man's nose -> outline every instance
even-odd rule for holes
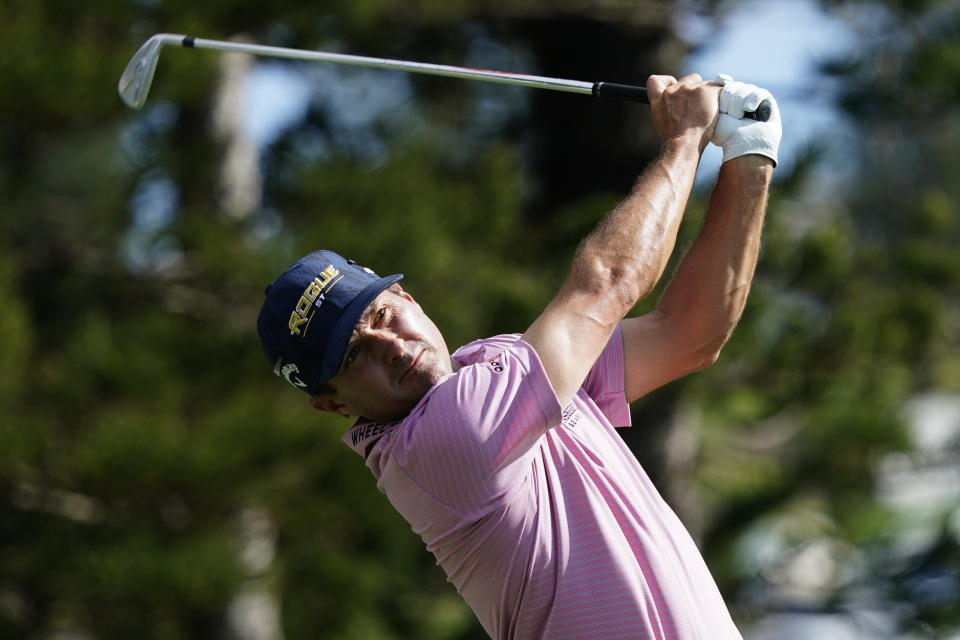
[[[404,342],[400,337],[392,333],[379,333],[376,339],[377,351],[387,362],[391,362],[395,359],[405,356]]]

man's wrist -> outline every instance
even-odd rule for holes
[[[661,156],[680,156],[692,154],[698,157],[702,152],[706,144],[703,138],[702,132],[697,132],[691,131],[664,140],[661,149]]]
[[[756,173],[771,176],[776,165],[772,159],[764,155],[758,154],[745,154],[726,161],[723,165],[744,173]]]
[[[732,181],[745,187],[766,189],[772,181],[775,165],[771,158],[757,154],[749,154],[734,158],[722,164],[720,170],[720,174],[725,181]]]

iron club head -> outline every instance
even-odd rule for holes
[[[167,44],[180,44],[185,36],[172,34],[156,34],[148,39],[133,56],[125,68],[119,80],[118,91],[121,98],[128,106],[134,109],[140,109],[146,101],[152,82],[159,57],[161,47]]]

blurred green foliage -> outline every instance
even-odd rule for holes
[[[261,151],[262,203],[252,211],[228,212],[222,204],[221,166],[230,146],[211,126],[220,57],[202,52],[164,52],[150,100],[142,112],[126,111],[114,90],[122,67],[148,35],[165,30],[302,47],[334,46],[367,54],[460,63],[481,45],[533,66],[518,70],[597,78],[679,63],[666,1],[650,6],[652,18],[608,8],[568,13],[533,0],[498,9],[479,2],[334,2],[321,6],[290,2],[113,0],[92,6],[59,0],[0,0],[0,162],[0,412],[0,637],[189,638],[236,637],[230,613],[243,593],[267,593],[276,604],[284,638],[483,638],[482,631],[417,538],[377,490],[361,460],[338,440],[349,423],[311,411],[305,399],[272,376],[252,330],[264,286],[296,257],[317,247],[335,248],[382,273],[403,271],[405,285],[443,329],[451,348],[482,335],[523,330],[558,287],[577,242],[620,196],[656,149],[642,108],[503,90],[501,103],[472,83],[410,80],[409,93],[360,125],[344,128],[334,105],[315,95],[306,114]],[[914,526],[881,497],[883,461],[914,453],[904,409],[918,393],[960,391],[960,217],[956,171],[958,18],[947,2],[860,3],[884,17],[856,57],[828,64],[857,129],[846,182],[824,196],[815,149],[774,190],[756,284],[741,324],[717,365],[652,394],[634,406],[635,428],[623,434],[697,536],[737,619],[744,623],[789,606],[848,612],[864,599],[895,612],[896,627],[917,637],[940,637],[960,627],[956,504],[935,514],[924,544],[903,551],[901,534]],[[836,574],[809,599],[791,600],[786,569],[800,552],[826,541]],[[706,205],[699,193],[681,233],[689,242]],[[366,81],[344,71],[343,83]]]

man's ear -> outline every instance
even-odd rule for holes
[[[332,396],[318,395],[314,395],[309,397],[309,404],[315,409],[322,412],[332,413],[340,415],[348,415],[345,410],[345,405],[338,403]]]
[[[391,287],[396,287],[395,294],[407,299],[409,301],[417,304],[413,297],[409,293],[405,291],[399,283],[394,283]]]

